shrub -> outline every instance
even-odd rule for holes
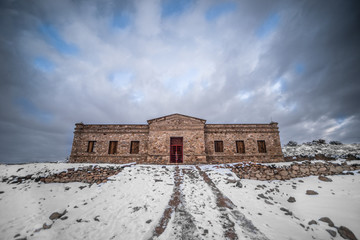
[[[339,141],[330,141],[329,144],[334,145],[342,145],[343,143]]]
[[[295,141],[290,141],[285,145],[287,146],[294,147],[292,146],[296,146],[299,144]]]
[[[319,139],[317,140],[316,140],[311,141],[315,144],[324,144],[327,142],[323,139]]]

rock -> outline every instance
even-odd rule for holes
[[[79,189],[82,190],[84,188],[86,188],[86,186],[80,186]]]
[[[17,234],[13,237],[16,238],[20,236],[20,234]]]
[[[293,164],[292,169],[297,171],[298,169],[299,171],[299,166],[295,165],[294,166]]]
[[[312,220],[308,222],[308,226],[309,225],[317,224],[318,223],[314,220]]]
[[[227,184],[232,183],[236,183],[236,180],[234,179],[227,179]]]
[[[153,221],[150,219],[145,222],[148,224],[152,222]]]
[[[265,203],[271,205],[275,205],[273,203],[267,200],[265,200]]]
[[[285,212],[285,215],[290,215],[291,217],[292,213],[292,212],[285,208],[281,207],[280,210]]]
[[[287,201],[291,203],[296,202],[296,199],[293,197],[289,197],[289,199]]]
[[[53,224],[47,225],[45,222],[43,225],[43,229],[50,229],[52,225]]]
[[[269,199],[263,194],[258,194],[259,197],[265,199]]]
[[[288,171],[284,170],[282,170],[282,172],[281,170],[279,174],[282,176],[287,176],[288,175]]]
[[[3,194],[4,192],[5,191],[0,191],[0,194]]]
[[[49,219],[51,220],[55,220],[62,217],[62,216],[66,214],[67,211],[66,210],[62,213],[55,212],[50,215]]]
[[[64,216],[59,219],[64,220],[68,219],[68,216]]]
[[[159,179],[154,179],[156,183],[157,182],[163,182],[163,180]]]
[[[343,239],[357,240],[357,239],[354,234],[351,230],[343,226],[340,226],[337,230],[341,237],[345,238]]]
[[[244,187],[243,186],[240,181],[237,181],[235,186],[240,188]]]
[[[100,222],[99,217],[101,216],[98,215],[94,217],[94,220]]]
[[[330,229],[326,229],[326,230],[332,237],[336,237],[336,232],[335,231]]]
[[[319,176],[318,179],[325,182],[332,182],[332,179],[329,178],[325,176]]]
[[[318,220],[324,222],[329,223],[327,224],[331,227],[334,227],[334,224],[330,218],[326,217],[323,217]]]
[[[306,195],[317,195],[319,194],[315,191],[311,190],[307,190],[306,193]]]

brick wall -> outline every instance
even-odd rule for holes
[[[170,137],[183,137],[183,164],[210,163],[224,163],[244,161],[265,162],[272,162],[283,161],[283,157],[281,147],[277,123],[265,124],[205,124],[205,120],[177,114],[149,120],[147,125],[87,125],[81,123],[76,124],[72,149],[70,158],[70,162],[114,163],[126,163],[133,162],[154,164],[170,164]],[[130,154],[130,149],[131,141],[139,141],[139,153],[135,154]],[[236,141],[243,140],[245,144],[245,153],[236,153]],[[259,153],[257,142],[259,140],[265,140],[267,153]],[[108,154],[110,141],[118,141],[116,154]],[[223,141],[223,152],[214,152],[214,141],[218,140]],[[87,152],[88,144],[89,141],[95,141],[93,152]]]
[[[266,162],[274,162],[283,161],[283,156],[281,148],[278,126],[276,122],[269,124],[209,124],[205,125],[205,142],[207,158],[207,163],[222,163],[235,162],[247,160],[247,161]],[[240,140],[244,141],[245,149],[245,153],[237,153],[236,144],[235,143]],[[264,140],[266,147],[266,153],[259,153],[257,140]],[[214,141],[219,141],[223,141],[223,152],[215,152],[214,145]]]

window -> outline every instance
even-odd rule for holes
[[[236,141],[236,149],[237,153],[245,153],[245,148],[244,141],[240,140],[242,141]]]
[[[215,152],[223,152],[223,141],[214,141],[215,145]]]
[[[139,141],[131,141],[130,154],[138,154],[139,152]]]
[[[95,141],[88,141],[88,143],[87,152],[91,152],[89,153],[94,152]]]
[[[108,153],[111,154],[115,154],[117,151],[117,146],[118,142],[116,141],[110,141],[109,146],[109,148]]]
[[[265,141],[263,140],[259,140],[257,141],[258,145],[258,149],[259,153],[266,153],[266,148]]]

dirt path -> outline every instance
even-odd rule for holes
[[[267,240],[268,238],[255,227],[252,222],[243,215],[237,208],[233,202],[220,191],[214,183],[205,172],[200,169],[197,165],[196,168],[207,184],[208,184],[216,198],[217,205],[222,214],[221,217],[223,220],[224,225],[223,226],[225,230],[225,235],[224,233],[226,239],[240,239],[236,233],[235,229],[235,225],[231,218],[234,219],[235,223],[241,227],[242,233],[246,238],[257,240]]]
[[[199,167],[187,169],[176,167],[174,174],[174,184],[173,193],[169,201],[168,205],[153,232],[151,239],[157,239],[166,231],[165,236],[175,239],[220,239],[218,238],[233,240],[241,239],[244,237],[249,239],[264,240],[269,239],[257,229],[250,220],[247,219],[237,208],[232,201],[223,194],[209,177],[206,172],[202,171]],[[216,235],[212,228],[220,227],[223,231],[223,235]],[[208,199],[208,201],[195,202],[198,194],[203,195],[203,199]],[[186,176],[187,181],[184,182],[184,176]],[[186,198],[190,202],[186,203]]]

